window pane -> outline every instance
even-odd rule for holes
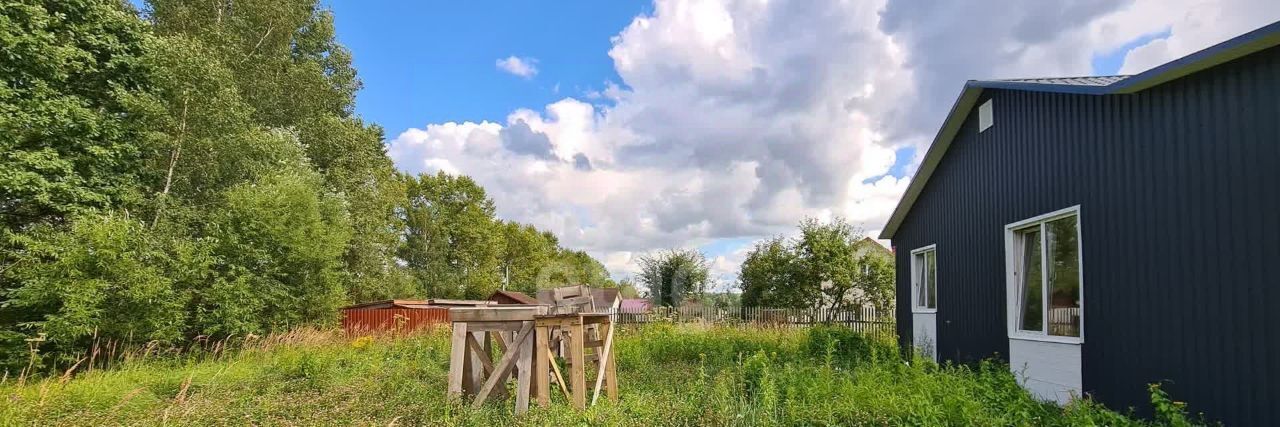
[[[915,306],[920,307],[924,307],[926,302],[925,288],[924,283],[925,279],[924,256],[923,254],[918,254],[913,256],[913,261],[916,277],[914,281],[915,302]]]
[[[1049,297],[1049,326],[1048,333],[1052,335],[1080,337],[1080,293],[1079,248],[1077,232],[1077,218],[1073,216],[1056,220],[1046,223],[1046,245],[1048,264],[1045,269],[1048,276]]]
[[[936,287],[936,252],[931,251],[926,253],[927,289],[927,308],[937,308]]]
[[[1021,293],[1020,291],[1019,329],[1031,331],[1043,331],[1043,311],[1041,257],[1040,233],[1038,228],[1021,233],[1021,243],[1022,243],[1020,272]]]

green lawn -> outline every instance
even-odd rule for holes
[[[337,333],[298,333],[227,356],[139,361],[104,371],[95,371],[66,380],[53,377],[18,386],[11,377],[0,388],[0,425],[327,425],[331,424],[390,425],[770,425],[1125,425],[1137,422],[1089,403],[1077,403],[1065,409],[1037,402],[1019,388],[1005,366],[994,364],[973,368],[903,363],[889,339],[868,339],[843,329],[780,330],[662,325],[621,330],[617,346],[621,402],[605,403],[578,414],[559,400],[549,409],[536,408],[522,418],[512,415],[510,401],[496,402],[478,410],[446,401],[444,394],[449,343],[445,332],[398,338],[346,340]]]

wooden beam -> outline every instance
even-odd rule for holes
[[[507,333],[499,333],[495,335],[496,341],[495,339],[496,344],[500,351],[504,352],[507,351],[508,346],[506,341],[507,339]]]
[[[496,367],[493,373],[484,384],[477,396],[472,408],[480,408],[485,401],[492,392],[498,383],[505,381],[505,377],[510,373],[514,365],[515,357],[519,352],[514,351],[510,351],[505,353]],[[529,338],[534,326],[530,323],[526,323],[514,341],[518,343]]]
[[[603,347],[603,352],[600,356],[601,363],[599,364],[599,368],[591,402],[592,406],[597,401],[606,376],[608,362],[611,355],[611,351],[614,335],[614,330],[611,326],[605,325],[601,327],[607,328],[606,336]]]
[[[521,306],[492,306],[480,308],[453,308],[448,311],[451,321],[474,322],[504,322],[527,321],[532,320],[534,316],[543,315],[548,312],[549,307],[540,305],[525,305]]]
[[[481,358],[481,352],[469,351],[467,361],[468,366],[467,370],[468,374],[465,380],[464,387],[464,391],[469,394],[474,394],[478,392],[485,379],[486,372],[483,368]],[[478,332],[471,328],[472,324],[468,324],[468,332],[470,336],[478,342],[481,340],[487,340],[487,332]]]
[[[563,393],[567,401],[572,401],[572,395],[568,389],[557,363],[555,360],[555,356],[548,350],[545,354],[551,358],[550,365],[553,371],[559,387]]]
[[[513,342],[508,352],[518,352],[516,365],[517,375],[516,400],[516,414],[522,414],[528,411],[531,388],[531,383],[534,379],[533,373],[531,368],[535,337],[530,335],[523,340]],[[528,327],[532,328],[532,321],[524,322]],[[545,370],[543,374],[545,377]]]
[[[550,353],[550,349],[549,328],[539,325],[536,329],[536,340],[534,376],[535,382],[535,396],[539,405],[546,408],[550,403],[549,392],[548,365]]]
[[[571,389],[573,396],[572,402],[574,407],[581,410],[586,408],[585,361],[583,344],[585,336],[583,325],[580,323],[570,327],[570,342],[569,351],[571,356],[570,361],[571,365],[570,374],[572,384]]]
[[[465,370],[465,366],[467,359],[467,351],[468,347],[467,342],[468,337],[467,326],[466,322],[456,322],[452,323],[453,331],[451,344],[450,367],[447,392],[448,397],[452,399],[462,396],[462,389],[463,379],[466,374]]]
[[[466,343],[472,353],[477,356],[476,358],[483,366],[485,373],[488,374],[492,373],[493,369],[493,364],[491,360],[489,352],[480,345],[476,340],[474,334],[468,334],[466,341]]]

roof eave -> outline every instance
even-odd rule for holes
[[[892,239],[898,228],[931,175],[934,168],[941,159],[941,154],[949,147],[951,140],[959,130],[973,105],[977,102],[983,88],[974,81],[968,81],[958,96],[935,138],[929,147],[919,167],[909,182],[908,187],[879,236],[880,239]],[[964,114],[956,114],[963,110]]]
[[[880,234],[880,239],[892,239],[941,159],[984,88],[1094,95],[1123,94],[1138,92],[1239,58],[1280,44],[1280,22],[1275,22],[1218,44],[1108,85],[1100,86],[1055,84],[1009,81],[968,81],[948,115],[903,195]]]

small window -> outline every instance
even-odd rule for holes
[[[1010,225],[1009,265],[1011,314],[1012,332],[1018,335],[1082,338],[1082,292],[1078,208],[1066,210]]]
[[[936,246],[929,246],[912,251],[912,286],[913,309],[917,311],[932,311],[937,309],[937,275]]]
[[[979,134],[989,128],[993,125],[993,101],[989,99],[979,106],[978,112],[979,128]]]

